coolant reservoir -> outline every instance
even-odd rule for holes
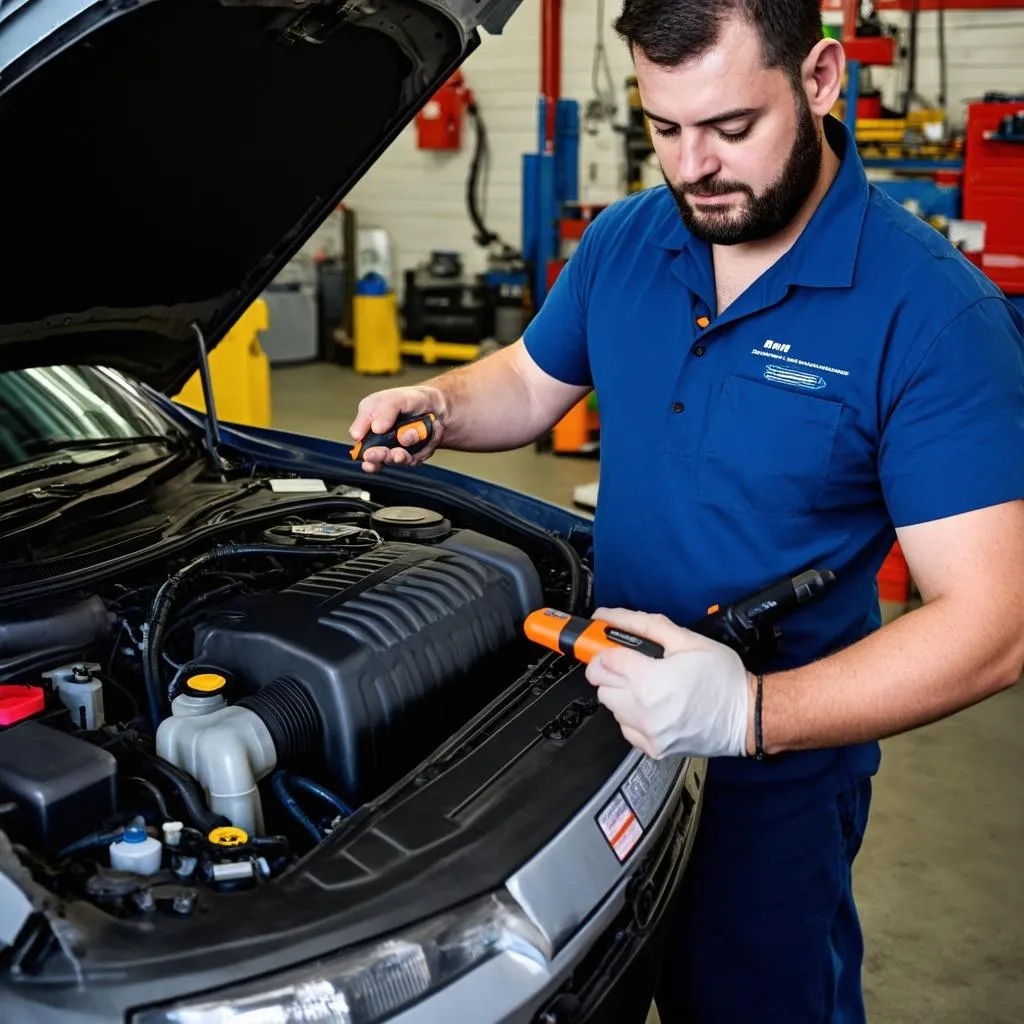
[[[100,664],[71,664],[43,674],[43,678],[48,679],[72,714],[72,720],[77,728],[93,730],[102,728],[105,722],[102,683],[93,675],[100,670]]]
[[[210,809],[252,835],[262,835],[264,830],[262,807],[257,783],[277,767],[277,753],[269,731],[261,718],[248,708],[226,704],[222,693],[225,683],[222,677],[208,675],[187,681],[181,694],[172,701],[172,715],[158,726],[156,737],[156,751],[158,755],[193,776],[204,789]]]

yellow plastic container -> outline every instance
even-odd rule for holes
[[[212,389],[219,421],[249,426],[269,427],[271,422],[270,371],[269,362],[259,342],[259,334],[269,327],[269,311],[265,301],[259,298],[246,310],[209,356]],[[197,371],[174,399],[179,403],[201,412],[206,411],[200,376]]]
[[[396,297],[393,293],[382,294],[356,294],[354,301],[355,341],[354,346],[354,370],[358,373],[371,375],[396,374],[402,370],[401,343]]]

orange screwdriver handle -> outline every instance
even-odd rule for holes
[[[433,436],[437,417],[433,412],[425,414],[408,414],[398,417],[391,429],[381,433],[368,433],[351,448],[350,456],[353,461],[359,461],[364,451],[374,447],[403,448],[411,454],[415,454],[424,448]],[[412,427],[417,431],[417,439],[413,444],[403,445],[399,440],[398,434]]]
[[[664,648],[653,641],[619,629],[602,620],[575,616],[550,608],[543,608],[533,612],[525,619],[524,630],[528,639],[555,652],[571,656],[584,663],[588,663],[600,652],[611,649],[622,648],[632,649],[654,658],[664,657]]]

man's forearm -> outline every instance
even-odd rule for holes
[[[529,444],[552,426],[587,390],[573,389],[555,382],[526,378],[530,368],[524,367],[525,357],[520,345],[512,345],[476,362],[456,368],[426,382],[424,386],[438,389],[444,399],[444,425],[443,448],[480,452],[511,450]]]
[[[1011,686],[1018,679],[1024,659],[1023,632],[1011,616],[966,606],[952,598],[941,598],[903,616],[845,650],[801,668],[765,676],[762,719],[765,751],[769,754],[878,740],[937,721]]]

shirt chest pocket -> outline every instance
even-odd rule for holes
[[[708,409],[697,465],[698,492],[703,500],[717,506],[762,517],[774,518],[810,515],[819,510],[827,482],[830,463],[844,407],[841,402],[740,377],[729,376]]]

